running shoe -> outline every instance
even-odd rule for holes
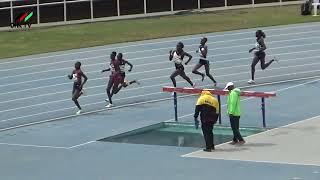
[[[237,144],[237,142],[233,141],[232,141],[228,144],[233,145]]]
[[[76,114],[76,115],[80,115],[82,111],[83,110],[78,110]]]
[[[251,79],[247,82],[250,84],[254,84],[255,82],[255,81]]]
[[[113,107],[113,104],[110,103],[104,107],[109,108]]]
[[[242,141],[240,141],[236,144],[238,145],[242,145],[246,143],[244,140]]]
[[[214,86],[216,87],[217,86],[217,82],[214,82]]]

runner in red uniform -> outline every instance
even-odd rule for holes
[[[131,72],[133,67],[133,65],[129,62],[123,59],[123,54],[121,53],[120,52],[117,56],[117,60],[119,60],[120,75],[119,84],[120,84],[116,90],[115,90],[114,94],[116,94],[120,91],[123,86],[124,88],[134,83],[140,84],[137,80],[129,81],[130,82],[125,81],[126,74],[125,73],[125,66],[126,64],[130,66],[130,69],[127,71]]]
[[[112,105],[112,97],[114,93],[114,91],[116,91],[117,86],[115,86],[115,82],[120,80],[117,79],[121,77],[119,75],[120,71],[119,62],[116,58],[116,52],[112,52],[110,55],[110,59],[111,59],[109,66],[109,68],[101,71],[102,73],[107,71],[111,71],[111,75],[110,75],[106,91],[107,93],[108,99],[105,100],[110,104],[105,107],[111,107]],[[112,87],[112,92],[110,92],[110,91]]]
[[[74,83],[73,82],[72,99],[73,100],[75,104],[78,108],[79,109],[76,114],[80,114],[82,109],[78,101],[78,99],[83,93],[82,89],[84,84],[86,83],[88,78],[87,77],[83,72],[81,69],[81,64],[80,62],[76,62],[75,64],[75,68],[69,76],[68,74],[69,79],[73,79]],[[84,78],[84,81],[82,81],[82,78]]]

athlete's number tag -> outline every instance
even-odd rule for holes
[[[261,47],[259,43],[257,42],[256,41],[255,46],[256,50],[259,51]]]
[[[174,63],[179,64],[183,63],[182,62],[182,59],[178,58],[174,58]]]
[[[72,77],[73,80],[75,81],[79,80],[77,78],[77,74],[73,74]]]
[[[176,51],[173,55],[173,59],[174,63],[179,64],[181,64],[183,60],[182,60],[181,56],[177,55]]]

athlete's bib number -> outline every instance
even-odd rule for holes
[[[72,77],[72,78],[76,83],[78,81],[78,77],[77,74],[73,74]]]

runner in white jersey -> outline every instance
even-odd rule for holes
[[[199,47],[200,48],[196,51],[199,55],[199,61],[196,65],[192,71],[192,73],[203,76],[202,77],[202,82],[204,79],[205,75],[207,75],[213,82],[215,87],[217,84],[217,82],[216,81],[210,73],[210,71],[209,60],[207,58],[208,48],[206,44],[207,40],[206,36],[205,38],[204,36],[201,40]],[[205,68],[206,74],[199,72],[198,69],[202,67],[203,65]]]
[[[255,82],[254,78],[255,74],[255,67],[260,60],[261,69],[263,70],[265,69],[275,61],[279,61],[275,58],[271,60],[267,63],[265,63],[265,59],[266,55],[264,51],[267,49],[264,40],[266,37],[265,33],[261,30],[257,30],[256,33],[256,40],[255,47],[249,50],[249,52],[250,54],[253,50],[254,52],[254,57],[252,61],[251,68],[251,79],[247,82],[250,84],[254,84]]]
[[[176,82],[175,77],[179,75],[184,79],[193,87],[194,87],[194,84],[190,79],[185,73],[183,64],[183,60],[185,56],[188,56],[189,58],[185,64],[186,65],[189,63],[192,58],[193,57],[189,54],[183,51],[184,46],[182,42],[179,42],[176,47],[176,50],[172,51],[172,49],[169,53],[169,60],[174,62],[176,70],[172,73],[170,77],[173,83],[174,87],[176,87]]]

